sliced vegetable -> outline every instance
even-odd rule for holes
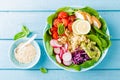
[[[57,40],[53,39],[50,40],[50,45],[55,48],[61,47],[63,46],[59,44]]]
[[[72,56],[70,52],[65,52],[67,53],[64,53],[62,57],[63,61],[71,61],[72,60]]]
[[[60,54],[60,48],[54,48],[54,53],[56,54]]]
[[[72,63],[72,61],[63,61],[63,64],[66,66],[70,66]]]
[[[68,13],[63,11],[58,14],[58,18],[59,18],[63,19],[68,18]]]
[[[61,64],[61,60],[59,56],[60,55],[56,55],[56,61],[60,64]]]

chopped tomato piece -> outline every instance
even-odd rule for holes
[[[62,20],[57,18],[57,19],[54,20],[53,25],[56,27],[58,27],[58,24],[62,23]]]
[[[56,31],[57,31],[57,27],[55,27],[53,26],[50,30],[51,32]]]
[[[75,15],[71,15],[70,17],[69,15],[69,21],[73,22],[74,20],[75,22],[75,17],[76,19]]]
[[[55,39],[58,39],[58,33],[57,32],[53,32],[52,36],[54,40]]]
[[[58,18],[63,18],[61,19],[65,18],[68,18],[68,13],[66,12],[61,12],[58,14]]]
[[[69,22],[68,19],[62,19],[62,21],[65,27],[67,27]]]
[[[72,31],[72,23],[74,22],[70,22],[68,25],[68,30],[71,31]]]

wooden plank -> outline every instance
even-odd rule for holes
[[[1,80],[10,80],[8,79],[15,80],[19,80],[17,79],[22,80],[67,80],[65,79],[70,80],[102,80],[100,79],[105,80],[118,80],[120,77],[120,70],[93,70],[80,73],[66,72],[68,71],[60,70],[49,70],[47,74],[44,74],[42,73],[38,70],[1,70],[0,73],[1,76],[0,77]]]
[[[120,40],[112,40],[112,45],[108,52],[107,56],[105,58],[102,62],[103,63],[101,63],[96,67],[93,69],[120,69],[119,59],[120,57],[119,53],[120,53],[119,47],[120,45]],[[0,56],[0,69],[16,69],[16,67],[12,64],[10,60],[8,51],[10,46],[13,42],[12,40],[0,40],[0,51],[1,49]],[[34,67],[31,69],[39,69],[41,67],[45,67],[49,69],[61,69],[59,68],[50,61],[47,56],[45,52],[43,47],[42,40],[37,40],[37,41],[39,44],[42,51],[41,53],[42,55],[40,60],[38,64]]]
[[[18,32],[21,30],[21,26],[24,25],[28,26],[29,29],[34,32],[39,34],[38,38],[36,39],[42,39],[43,34],[43,30],[46,25],[46,22],[47,16],[51,14],[52,13],[54,12],[0,12],[0,39],[13,39],[13,36]],[[117,26],[120,26],[120,24],[119,20],[120,16],[117,15],[120,15],[120,12],[100,12],[101,16],[103,16],[107,22],[108,23],[108,27],[110,31],[112,38],[113,39],[120,39],[119,33],[120,35],[119,27]]]
[[[67,6],[79,7],[82,6],[90,6],[98,10],[112,10],[110,9],[115,10],[119,10],[120,8],[119,4],[120,2],[119,0],[118,1],[110,0],[103,0],[105,1],[101,0],[94,0],[96,1],[91,0],[87,1],[88,0],[79,0],[81,1],[77,0],[71,0],[67,1],[67,0],[66,1],[56,0],[57,1],[51,0],[43,0],[45,1],[41,0],[17,0],[19,1],[15,0],[8,0],[10,1],[6,0],[0,0],[0,4],[1,8],[0,6],[0,11],[11,11],[11,10],[13,11],[24,10],[22,11],[27,10],[31,10],[29,11],[34,10],[54,10],[60,7]],[[112,5],[114,4],[115,6]]]

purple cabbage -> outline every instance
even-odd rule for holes
[[[73,64],[77,64],[77,65],[81,64],[86,61],[91,59],[89,57],[84,50],[77,50],[74,52],[72,52],[72,60]]]

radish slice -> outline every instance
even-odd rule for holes
[[[63,49],[60,49],[60,58],[62,61],[62,57],[64,53]]]
[[[63,53],[67,52],[65,51],[67,50],[63,47],[60,48],[63,50]]]
[[[68,48],[68,44],[66,44],[64,45],[65,49],[65,52],[67,52]]]
[[[70,61],[72,58],[72,56],[70,52],[65,52],[67,53],[64,53],[62,57],[63,61]]]
[[[60,54],[60,48],[54,48],[55,55],[56,54]]]
[[[61,47],[63,46],[59,44],[57,40],[53,39],[50,41],[50,45],[55,48],[60,47]]]
[[[60,55],[56,55],[56,61],[60,64],[61,64],[61,60],[59,56]]]
[[[63,61],[63,64],[66,66],[70,66],[72,63],[71,59],[70,61]]]

